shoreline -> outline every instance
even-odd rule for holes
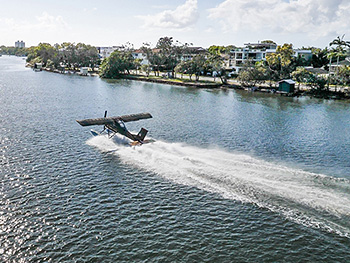
[[[309,89],[303,90],[299,90],[293,93],[286,93],[280,92],[275,90],[275,88],[270,89],[265,85],[257,85],[257,89],[249,88],[241,86],[243,85],[230,83],[225,84],[214,82],[210,83],[190,81],[191,80],[186,81],[177,78],[175,79],[167,79],[153,76],[149,77],[142,75],[124,75],[119,79],[123,79],[155,83],[173,85],[186,87],[190,87],[202,89],[226,89],[245,90],[251,92],[269,93],[282,96],[293,97],[301,97],[305,96],[322,99],[341,100],[350,100],[350,94],[348,93],[323,90],[324,91],[320,91]],[[42,68],[42,70],[53,73],[64,74],[73,74],[81,76],[94,77],[99,77],[98,73],[94,72],[87,75],[80,74],[80,71],[74,71],[64,70],[66,71],[53,70],[49,68]],[[27,66],[32,68],[31,64]],[[101,79],[107,79],[106,77]]]
[[[184,81],[177,79],[168,79],[156,78],[152,78],[144,76],[136,75],[126,75],[122,78],[132,80],[149,82],[156,83],[173,85],[184,86],[199,88],[211,88],[209,89],[219,88],[223,85],[219,83],[205,83],[189,81],[189,82]]]

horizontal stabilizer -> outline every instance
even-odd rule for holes
[[[121,120],[121,121],[125,122],[136,121],[138,120],[152,118],[152,115],[149,113],[141,113],[139,114],[135,114],[119,116],[114,117],[102,118],[87,119],[81,120],[77,120],[78,123],[82,126],[101,125],[112,125],[116,122]]]

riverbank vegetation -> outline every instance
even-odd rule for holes
[[[89,67],[93,69],[100,64],[100,61],[97,49],[95,47],[81,43],[76,44],[68,42],[65,42],[61,44],[56,44],[53,46],[47,43],[41,43],[37,46],[31,47],[27,49],[27,62],[32,65],[36,63],[42,63],[43,67],[48,68],[52,70],[73,70],[75,71],[80,69],[80,67]]]
[[[27,56],[28,54],[28,49],[24,48],[16,47],[7,47],[3,45],[1,46],[0,47],[0,55],[5,55],[22,56]]]
[[[141,64],[141,59],[135,59],[132,55],[134,51],[133,47],[129,45],[124,46],[123,49],[114,51],[111,55],[102,62],[100,73],[100,77],[113,78],[119,78],[130,74],[130,70],[143,70],[148,78],[150,74],[153,70],[154,75],[159,77],[161,72],[166,72],[166,78],[176,78],[177,74],[180,74],[181,78],[185,74],[188,76],[191,82],[194,75],[195,81],[199,81],[200,76],[209,73],[216,72],[215,75],[221,79],[222,83],[226,83],[227,79],[225,78],[224,59],[215,50],[211,52],[194,48],[189,43],[182,44],[178,41],[174,41],[172,37],[164,37],[159,39],[154,49],[149,43],[144,43],[140,50],[144,55],[148,62],[147,64]]]

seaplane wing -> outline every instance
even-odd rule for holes
[[[141,113],[137,114],[125,115],[118,117],[116,117],[122,120],[124,122],[136,121],[138,120],[152,118],[152,115],[149,113]]]
[[[119,116],[104,118],[97,118],[89,119],[77,120],[78,123],[82,126],[101,125],[112,125],[116,122],[120,121],[127,122],[136,121],[138,120],[152,118],[152,115],[149,113],[140,113],[138,114],[134,114]]]

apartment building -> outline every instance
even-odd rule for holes
[[[277,44],[273,43],[246,43],[243,48],[237,48],[231,51],[231,53],[228,59],[226,59],[226,68],[233,69],[237,74],[242,69],[243,65],[249,61],[253,63],[266,60],[266,55],[270,53],[275,53],[277,48]],[[312,56],[312,50],[308,50],[294,49],[294,56],[305,59],[307,61],[311,60]]]

